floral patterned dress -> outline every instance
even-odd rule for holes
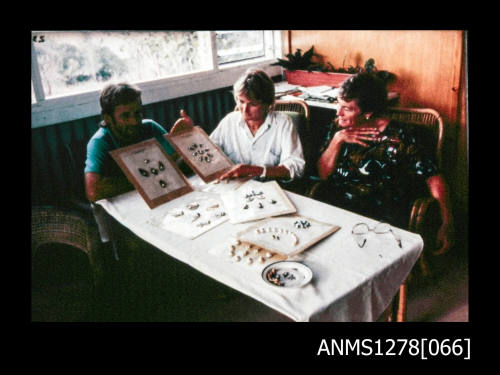
[[[334,170],[317,194],[316,198],[330,204],[382,221],[401,227],[407,227],[410,212],[413,201],[418,197],[426,194],[427,188],[425,181],[432,176],[438,174],[438,169],[432,156],[418,141],[416,130],[392,120],[381,134],[372,141],[368,141],[369,147],[348,143],[343,144]],[[337,129],[333,122],[321,152],[323,152],[329,144]]]

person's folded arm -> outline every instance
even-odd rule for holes
[[[341,129],[335,133],[327,148],[323,153],[320,158],[317,165],[318,169],[319,177],[323,180],[327,179],[334,169],[342,146],[345,143],[358,144],[364,147],[368,147],[367,140],[372,140],[374,135],[375,136],[380,133],[378,129],[367,127],[361,127],[357,128],[351,127],[349,128]]]
[[[321,180],[326,180],[331,173],[333,172],[341,146],[341,143],[336,141],[335,139],[332,139],[327,149],[323,153],[320,158],[317,164],[318,172],[319,176]]]
[[[123,193],[130,191],[134,189],[133,185],[129,182],[126,176],[104,177],[97,173],[93,172],[87,172],[85,175],[85,184],[87,199],[93,203],[101,199],[110,198]]]

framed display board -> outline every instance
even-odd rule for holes
[[[224,192],[221,196],[230,218],[230,222],[234,224],[247,222],[296,212],[296,208],[276,181],[262,182],[250,180],[241,185],[237,190]]]
[[[336,225],[320,222],[319,221],[297,215],[288,215],[279,217],[263,220],[241,232],[236,235],[238,239],[275,253],[288,257],[298,254],[324,238],[338,231],[340,227]]]
[[[187,193],[193,191],[193,189],[185,177],[174,162],[169,156],[159,142],[155,139],[151,139],[111,151],[110,154],[151,209]]]
[[[172,132],[164,136],[188,165],[196,172],[206,184],[216,179],[232,167],[234,164],[214,142],[213,142],[202,128],[198,126],[194,126],[177,132]]]

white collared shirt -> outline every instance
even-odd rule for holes
[[[298,132],[289,116],[280,112],[270,112],[254,136],[243,119],[239,111],[229,113],[223,118],[215,130],[211,133],[210,137],[235,164],[244,164],[260,166],[284,166],[289,170],[290,178],[302,177],[304,171],[305,163],[302,147]]]

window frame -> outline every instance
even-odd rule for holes
[[[282,67],[269,65],[277,60],[275,59],[282,56],[282,50],[283,30],[265,30],[272,34],[274,56],[272,58],[264,57],[249,59],[243,62],[221,64],[217,65],[216,36],[215,31],[210,31],[213,66],[213,70],[185,74],[154,80],[135,83],[142,91],[142,100],[145,105],[231,86],[245,70],[252,66],[260,67],[270,76],[282,75]],[[31,129],[35,128],[79,119],[94,116],[100,114],[99,98],[100,90],[96,90],[66,95],[45,98],[38,64],[36,60],[33,40],[31,40],[31,73],[32,91],[35,95],[35,100],[31,106]]]

